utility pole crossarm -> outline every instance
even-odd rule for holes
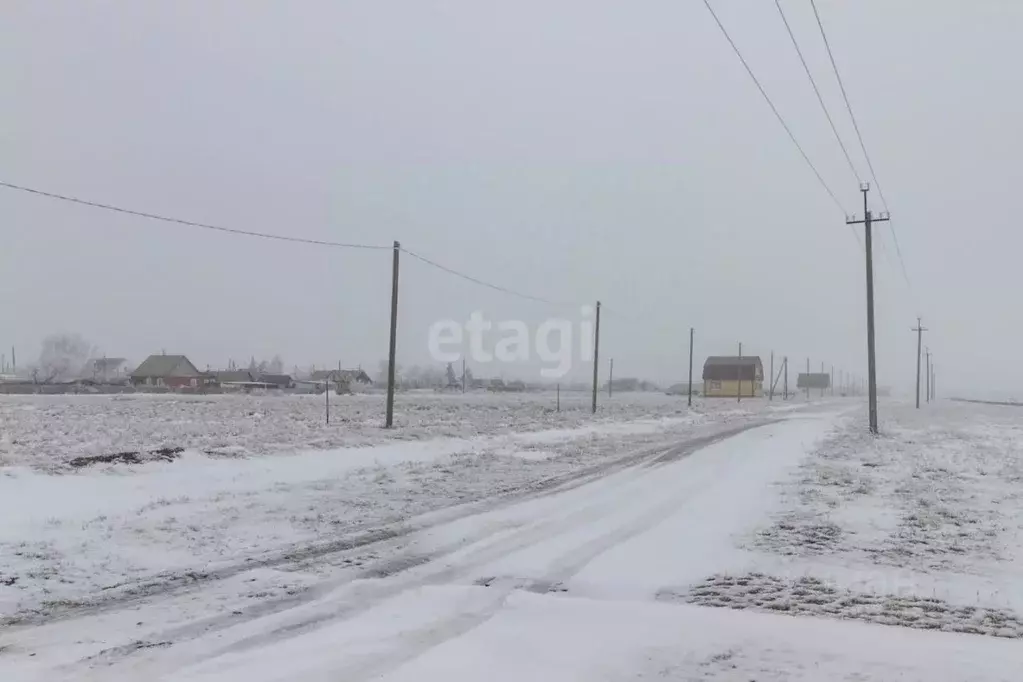
[[[870,219],[870,223],[879,222],[886,222],[890,220],[890,212],[882,212],[875,216],[872,212]],[[851,216],[847,216],[846,224],[849,225],[867,224],[867,219],[856,219],[855,215]]]

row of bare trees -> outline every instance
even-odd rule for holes
[[[462,377],[457,373],[452,364],[448,363],[446,367],[440,366],[424,366],[414,365],[406,369],[398,363],[396,367],[396,384],[404,388],[442,388],[462,385]],[[386,361],[380,361],[374,381],[386,386],[388,365]],[[465,384],[471,388],[475,382],[471,369],[465,368]]]

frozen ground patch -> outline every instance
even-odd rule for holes
[[[658,596],[663,600],[681,600],[697,605],[738,609],[753,609],[790,615],[819,616],[862,621],[894,626],[1011,638],[1023,638],[1023,620],[1019,614],[1008,610],[966,605],[953,605],[936,598],[859,593],[845,589],[837,589],[811,576],[789,581],[758,573],[752,573],[740,576],[716,575],[681,593],[667,589]]]

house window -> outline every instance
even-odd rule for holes
[[[721,381],[710,381],[709,384],[710,382],[709,388],[712,390],[721,390],[722,386],[722,385]]]

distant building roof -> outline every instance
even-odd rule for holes
[[[272,384],[284,387],[288,387],[293,383],[291,375],[281,374],[273,374],[265,373],[258,376],[256,380],[263,383]]]
[[[373,383],[369,376],[364,370],[358,369],[350,370],[318,370],[311,373],[309,379],[313,381],[355,381],[360,383],[369,384]]]
[[[132,372],[131,376],[135,378],[160,377],[186,377],[199,376],[203,374],[183,355],[161,355],[151,355]]]
[[[251,382],[255,380],[252,374],[246,370],[227,370],[212,372],[213,376],[218,383],[240,383]]]
[[[760,356],[710,356],[705,362],[703,372],[703,381],[724,381],[737,380],[750,381],[763,378],[763,366]]]
[[[335,380],[338,370],[315,370],[309,375],[309,379],[314,381]]]
[[[347,378],[351,381],[355,381],[360,383],[369,384],[373,383],[368,374],[362,369],[341,370],[341,375]]]

